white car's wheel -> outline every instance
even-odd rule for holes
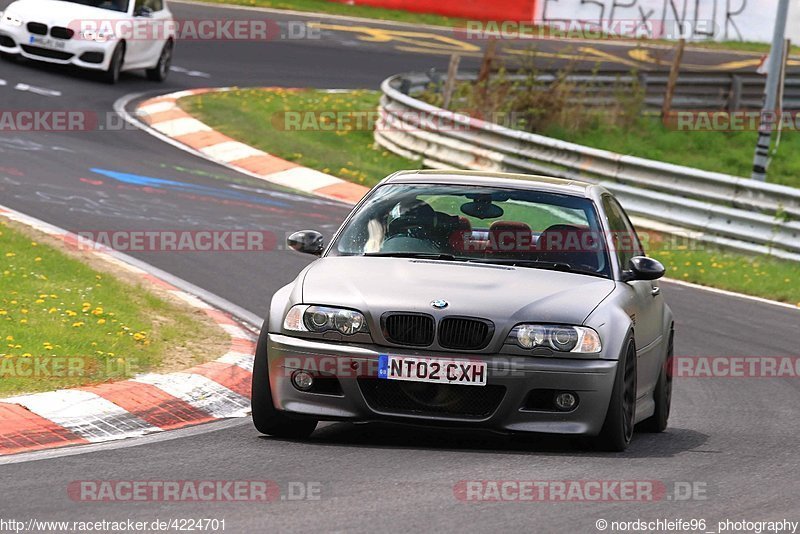
[[[114,84],[118,81],[124,61],[125,47],[122,42],[115,47],[108,69],[103,74],[103,80],[107,83]]]
[[[158,63],[154,68],[146,70],[147,78],[152,81],[162,82],[165,81],[169,73],[171,63],[174,44],[172,40],[168,40],[165,44],[160,55]]]

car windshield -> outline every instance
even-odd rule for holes
[[[129,4],[129,0],[61,0],[61,1],[83,5],[114,11],[123,12],[127,12]]]
[[[387,184],[376,190],[354,215],[328,251],[328,255],[345,256],[365,255],[411,257],[451,261],[469,261],[568,271],[610,277],[610,267],[594,202],[587,198],[539,191],[454,185]]]

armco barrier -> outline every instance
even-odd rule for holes
[[[434,168],[450,168],[542,174],[601,183],[615,193],[632,215],[698,232],[697,238],[753,253],[766,253],[800,262],[800,189],[753,181],[748,179],[599,150],[522,131],[510,129],[432,106],[400,91],[408,92],[420,75],[398,75],[383,81],[379,123],[375,133],[376,141],[389,150],[406,157],[422,160],[425,165]],[[435,121],[423,120],[429,116],[437,117]]]
[[[671,106],[673,110],[717,110],[736,111],[740,110],[761,111],[766,77],[752,72],[733,72],[711,73],[687,71],[681,73],[677,79]],[[558,76],[563,76],[574,88],[572,96],[573,101],[596,106],[616,104],[620,91],[635,88],[641,92],[647,110],[661,111],[670,73],[661,71],[643,71],[635,74],[628,70],[614,70],[604,69],[600,71],[573,71],[567,74],[542,71],[537,73],[537,78],[541,83],[538,90],[547,90],[549,84]],[[433,84],[442,85],[443,73],[433,70],[427,73],[412,73],[403,76],[399,89],[407,95]],[[788,111],[800,111],[800,73],[790,72],[786,76],[783,99],[783,108]],[[510,81],[524,80],[526,76],[513,72],[505,76]],[[466,75],[460,79],[469,79],[474,76]]]

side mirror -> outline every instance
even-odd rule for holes
[[[294,250],[303,253],[311,254],[316,256],[320,256],[324,248],[324,240],[322,234],[313,230],[303,230],[291,234],[287,239],[287,245]]]
[[[153,15],[153,11],[150,7],[146,6],[141,6],[134,11],[134,16],[136,17],[149,18]]]
[[[623,281],[646,280],[656,280],[664,276],[665,272],[665,267],[655,259],[643,256],[637,256],[630,259],[628,270],[623,272]]]

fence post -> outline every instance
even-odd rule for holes
[[[667,87],[662,108],[662,119],[666,119],[671,110],[674,93],[678,77],[686,43],[685,39],[681,38],[678,43],[675,56],[672,63]]]
[[[443,95],[443,109],[449,109],[452,97],[455,87],[456,79],[460,62],[460,56],[457,54],[453,54],[450,59],[450,62],[448,67],[447,78],[444,86]]]
[[[741,107],[741,102],[743,86],[741,75],[734,74],[731,78],[731,83],[728,100],[728,111],[731,112],[738,111]]]

